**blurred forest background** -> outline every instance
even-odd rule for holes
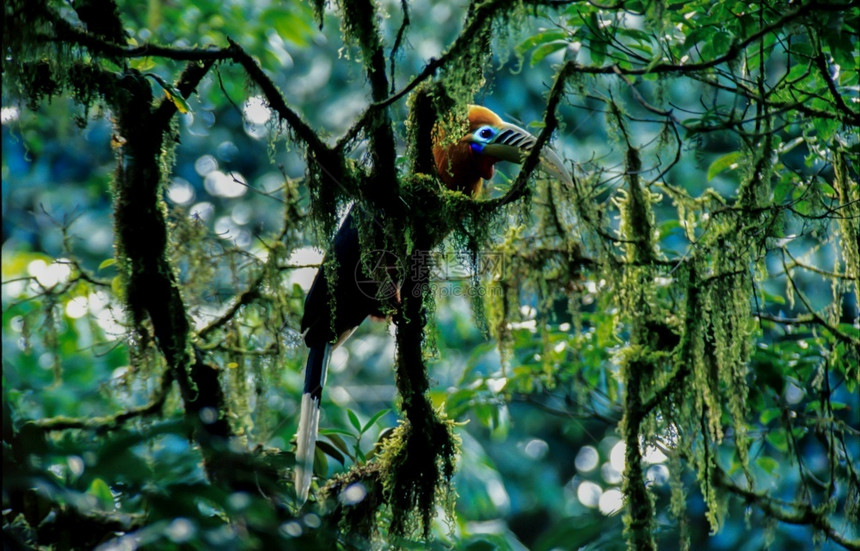
[[[394,1],[364,2],[17,0],[4,3],[2,122],[3,271],[3,548],[104,549],[420,548],[493,549],[860,549],[860,397],[858,122],[860,118],[856,3],[703,1],[541,2]],[[360,483],[323,499],[326,480],[377,459],[378,445],[399,423],[394,324],[365,322],[333,359],[324,401],[314,499],[301,510],[294,504],[290,471],[306,350],[298,333],[303,301],[337,217],[361,190],[325,204],[308,168],[308,137],[274,106],[273,93],[357,174],[373,162],[372,122],[356,127],[382,93],[369,66],[375,35],[380,39],[390,99],[383,108],[394,132],[401,178],[411,171],[410,97],[431,80],[447,88],[458,104],[480,103],[538,135],[546,128],[577,181],[571,190],[536,170],[520,193],[516,167],[500,165],[485,201],[516,197],[483,220],[485,232],[459,231],[439,247],[424,351],[431,382],[429,397],[460,438],[456,475],[439,493],[428,532],[389,533],[392,511],[380,506],[366,532],[346,527],[369,493]],[[133,76],[174,112],[163,148],[159,211],[168,221],[168,260],[186,309],[194,363],[214,367],[225,407],[213,414],[230,425],[222,472],[266,472],[243,486],[213,477],[206,445],[183,420],[190,404],[147,321],[129,313],[125,251],[117,248],[117,164],[127,143],[115,100],[102,86],[81,84],[84,67],[92,80]],[[205,64],[192,94],[176,84],[189,61]]]

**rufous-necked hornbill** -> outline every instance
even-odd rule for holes
[[[309,348],[297,439],[295,478],[296,493],[301,504],[306,500],[311,480],[319,417],[320,400],[331,352],[346,340],[365,318],[372,315],[382,315],[380,301],[359,288],[355,275],[360,258],[359,238],[354,218],[355,211],[350,211],[342,223],[327,254],[334,254],[336,261],[336,279],[334,285],[330,285],[324,269],[319,270],[307,296],[301,327],[306,344]],[[505,122],[491,110],[480,106],[468,106],[469,132],[458,141],[447,143],[441,139],[435,140],[433,154],[439,178],[449,188],[475,197],[481,190],[483,182],[493,176],[495,163],[502,161],[521,163],[536,143],[536,138],[520,127]],[[559,157],[547,147],[540,154],[544,170],[570,183],[570,177]]]

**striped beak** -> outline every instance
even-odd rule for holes
[[[534,147],[537,138],[525,130],[515,125],[507,123],[496,125],[499,130],[498,134],[488,141],[481,152],[497,159],[521,164]],[[571,177],[560,157],[550,148],[545,146],[540,153],[541,168],[549,174],[556,177],[569,186],[573,184]]]

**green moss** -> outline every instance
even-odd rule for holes
[[[837,193],[842,214],[837,219],[840,237],[840,249],[842,253],[847,279],[853,278],[855,299],[860,300],[860,243],[857,236],[860,235],[860,185],[851,179],[849,171],[849,162],[846,156],[846,152],[836,147],[833,151],[834,188]]]
[[[441,411],[428,410],[428,416],[418,426],[405,419],[384,442],[380,451],[372,462],[354,467],[347,473],[334,478],[324,488],[323,493],[328,499],[336,501],[334,514],[343,533],[357,533],[368,539],[378,537],[379,518],[384,515],[390,518],[388,533],[395,538],[428,538],[437,506],[441,505],[449,515],[453,514],[454,494],[450,483],[455,470],[459,440],[453,433],[453,422],[444,418]],[[355,503],[344,504],[340,496],[351,484],[361,484],[366,493],[363,499]]]
[[[437,502],[446,505],[445,510],[451,515],[453,503],[450,482],[455,470],[458,441],[453,432],[453,422],[439,418],[442,412],[436,412],[419,427],[409,422],[403,422],[386,442],[378,460],[383,464],[383,487],[392,512],[391,532],[396,535],[405,536],[420,533],[424,538],[428,537]]]
[[[384,464],[378,461],[374,461],[361,465],[357,465],[345,473],[332,477],[320,491],[330,512],[330,517],[340,533],[359,548],[367,547],[368,543],[380,537],[381,521],[386,509],[386,505],[382,481]],[[359,499],[350,496],[349,490],[358,492]]]
[[[678,548],[682,551],[689,551],[690,547],[690,538],[689,527],[686,517],[686,510],[687,494],[685,490],[685,484],[683,480],[684,471],[684,467],[679,453],[670,453],[668,462],[670,493],[670,511],[673,517],[678,520],[679,528],[679,543]]]

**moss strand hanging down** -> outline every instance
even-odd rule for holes
[[[653,534],[653,504],[645,483],[640,445],[640,435],[645,417],[648,412],[643,409],[643,393],[650,388],[649,382],[656,368],[651,354],[648,322],[653,315],[649,281],[653,278],[650,264],[654,257],[652,215],[648,191],[642,188],[640,180],[641,164],[638,150],[628,143],[625,164],[625,179],[628,185],[628,194],[622,205],[622,230],[624,238],[627,242],[627,261],[622,278],[623,293],[631,325],[630,346],[622,364],[622,374],[626,383],[626,393],[624,401],[624,416],[621,423],[621,433],[626,446],[623,490],[627,500],[625,527],[629,535],[628,548],[632,550],[656,550]]]
[[[178,383],[185,406],[187,419],[195,427],[198,440],[208,451],[214,446],[221,448],[231,433],[226,417],[226,406],[216,370],[194,357],[190,339],[190,325],[173,269],[167,258],[167,223],[161,194],[167,131],[177,107],[167,99],[154,109],[150,84],[142,75],[132,70],[119,80],[115,96],[109,99],[117,114],[117,133],[122,144],[117,157],[117,169],[113,185],[117,255],[126,287],[126,302],[135,327],[139,328],[147,317],[151,320],[155,336],[174,379]],[[211,66],[210,62],[202,65],[191,64],[183,74],[177,88],[187,98]]]

